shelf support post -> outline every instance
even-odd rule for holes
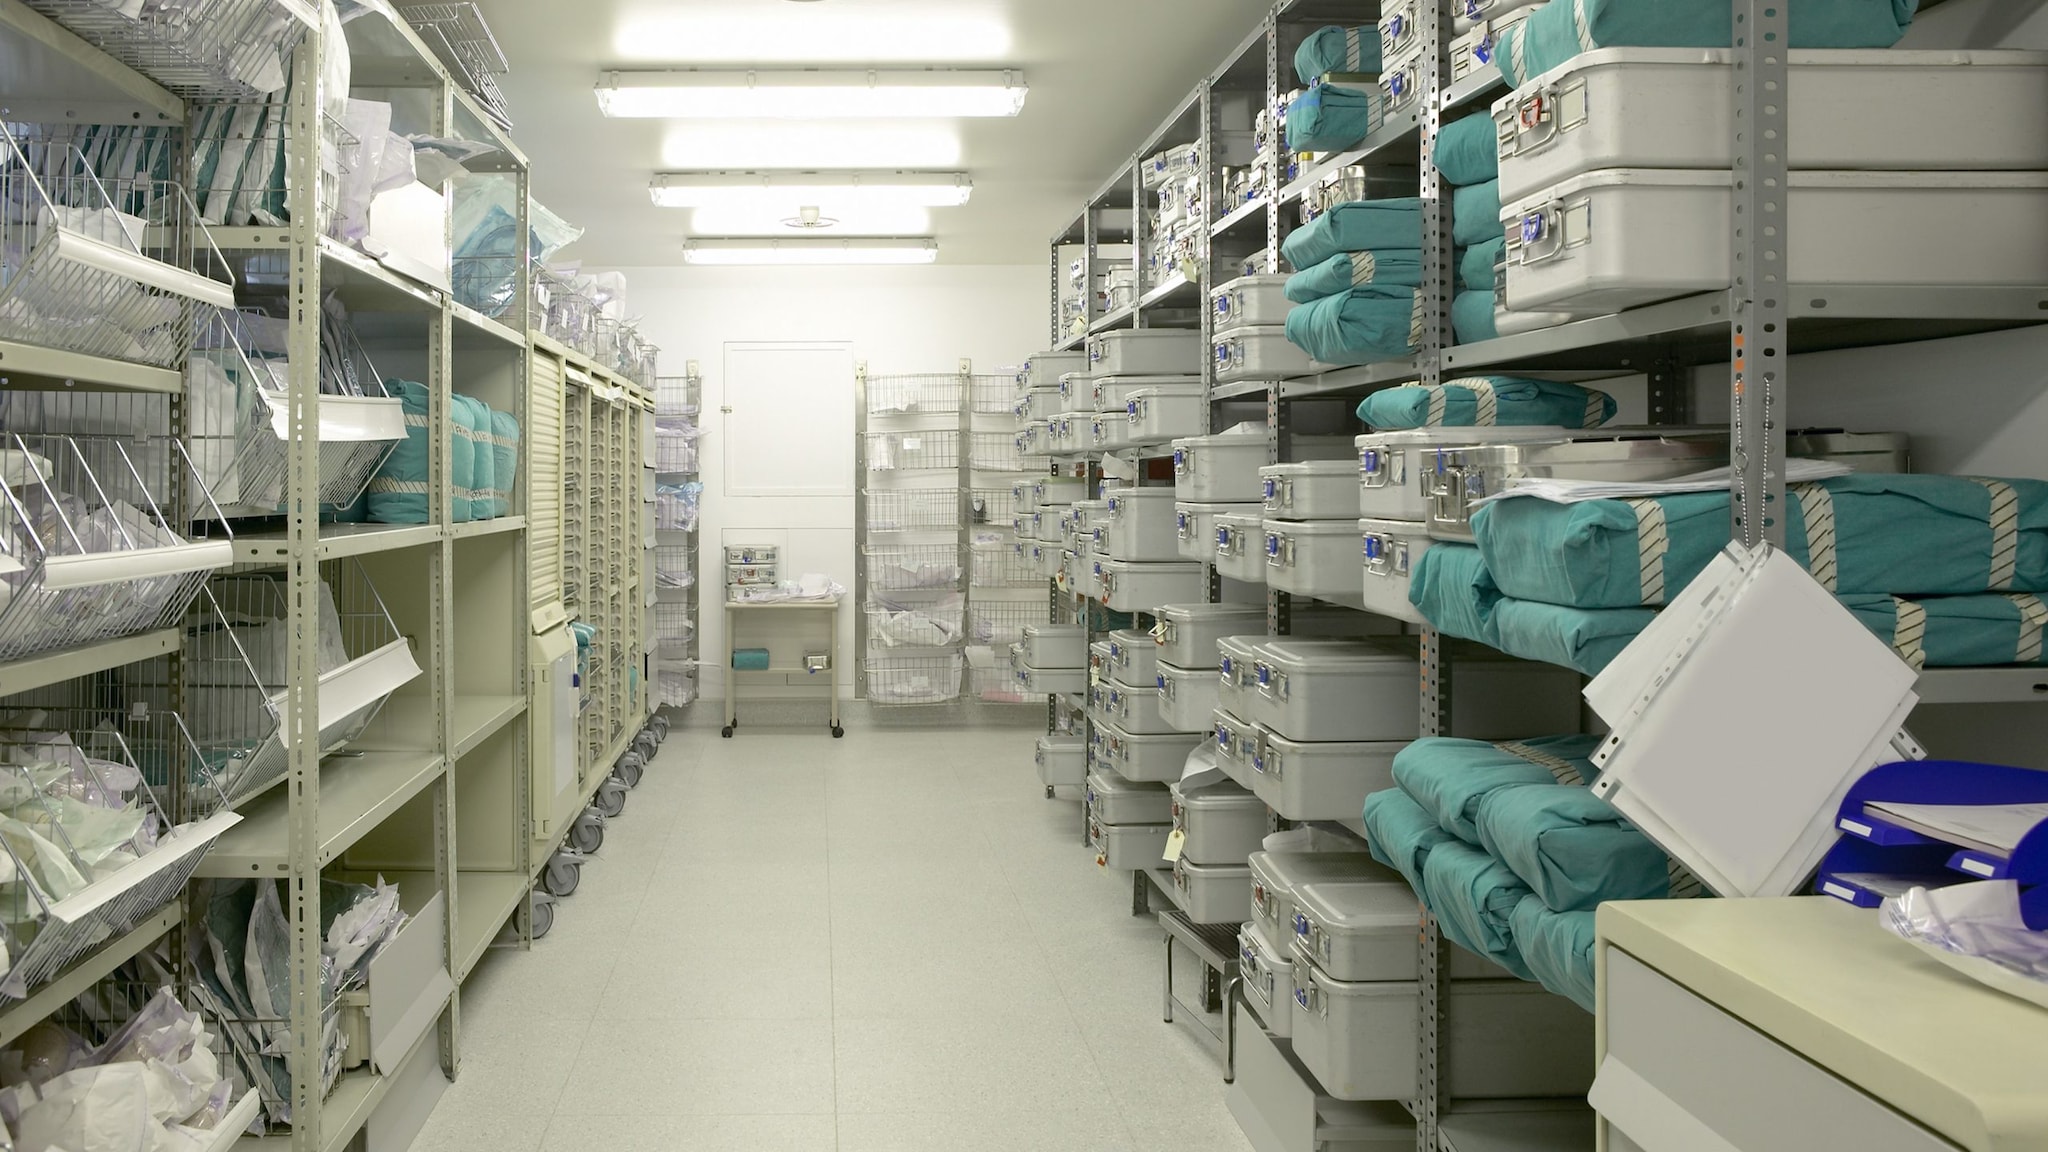
[[[1746,545],[1784,545],[1787,282],[1788,112],[1788,0],[1731,0],[1733,28],[1734,174],[1731,327],[1733,493],[1731,536]]]

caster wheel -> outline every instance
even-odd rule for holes
[[[587,856],[600,851],[605,838],[606,827],[604,816],[595,808],[587,808],[574,822],[566,838],[570,847]]]
[[[580,875],[583,858],[579,855],[558,852],[548,862],[543,872],[541,886],[552,897],[568,897],[576,891],[580,883]]]
[[[531,895],[529,913],[532,939],[538,940],[546,936],[553,926],[555,917],[554,899],[542,890],[536,888]]]
[[[643,777],[643,770],[637,758],[628,757],[615,766],[610,777],[629,789],[637,788]]]
[[[627,789],[623,783],[616,779],[608,777],[597,788],[592,804],[606,819],[615,818],[621,815],[626,803]]]
[[[644,729],[634,738],[633,747],[643,760],[651,759],[658,749],[660,744],[660,740],[651,729]]]
[[[1045,788],[1045,798],[1051,800],[1056,798],[1054,786],[1048,785]]]
[[[844,734],[844,730],[842,726],[835,725],[830,728],[831,736],[835,739],[843,738]]]
[[[721,736],[728,739],[732,738],[734,734],[734,726],[727,725],[721,729]]]
[[[664,742],[669,734],[671,729],[670,720],[664,715],[657,715],[652,720],[650,726],[654,732],[658,743]]]

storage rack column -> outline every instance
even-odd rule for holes
[[[699,527],[701,485],[698,462],[702,379],[696,361],[691,360],[683,377],[663,377],[658,383],[654,421],[655,473],[655,560],[653,573],[655,658],[653,690],[658,707],[682,707],[696,698],[701,595]]]

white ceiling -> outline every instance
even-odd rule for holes
[[[938,237],[942,263],[1039,263],[1051,235],[1224,56],[1259,24],[1269,0],[602,0],[479,0],[513,68],[505,84],[517,139],[533,160],[535,196],[587,233],[560,257],[595,266],[676,265],[693,220],[690,211],[652,207],[646,190],[655,171],[739,167],[915,167],[968,171],[976,186],[968,206],[931,210],[929,234]],[[607,68],[749,66],[943,65],[1021,68],[1032,91],[1016,119],[900,122],[720,123],[606,119],[599,114],[591,88]]]

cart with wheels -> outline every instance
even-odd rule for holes
[[[843,737],[837,681],[840,598],[828,600],[727,601],[726,607],[725,711],[721,737],[731,738],[739,726],[736,710],[737,686],[742,676],[789,676],[800,673],[822,680],[830,708],[829,730],[835,739]],[[753,669],[735,669],[734,662],[735,642],[743,619],[753,615],[776,619],[787,617],[813,622],[823,630],[826,667],[821,670],[799,664]]]

